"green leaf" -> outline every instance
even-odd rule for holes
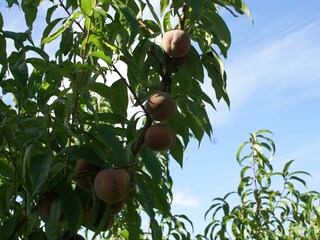
[[[80,200],[76,195],[71,186],[72,185],[66,184],[61,184],[60,186],[59,184],[60,202],[61,200],[62,213],[68,223],[68,226],[71,232],[72,233],[76,233],[82,223],[83,213],[83,208]]]
[[[128,226],[127,231],[124,231],[124,230],[120,233],[125,239],[132,240],[140,239],[140,233],[141,220],[141,216],[139,215],[139,211],[137,211],[138,206],[135,203],[135,201],[131,201],[133,200],[129,198],[127,202],[126,200],[127,211],[124,213],[126,214],[125,216],[127,220]]]
[[[183,106],[183,107],[180,105],[183,110],[183,114],[184,113],[186,117],[186,121],[188,122],[188,126],[191,130],[194,135],[194,136],[198,141],[200,145],[200,143],[203,137],[204,133],[204,131],[201,125],[200,126],[201,122],[197,121],[197,116],[195,116],[187,106]]]
[[[200,102],[188,101],[188,107],[189,111],[193,116],[197,123],[201,128],[201,129],[205,131],[208,136],[211,137],[212,131],[212,127],[204,105],[200,100]]]
[[[48,153],[42,148],[35,144],[31,144],[26,149],[24,157],[23,174],[26,181],[27,186],[27,190],[32,197],[39,191],[41,186],[47,181],[50,168],[52,161],[52,156]]]
[[[231,35],[229,29],[224,21],[216,12],[210,11],[205,11],[202,15],[201,21],[203,24],[203,28],[208,32],[213,35],[213,39],[220,49],[224,57],[227,57],[227,52],[231,44]]]
[[[95,52],[91,52],[89,55],[89,56],[96,57],[103,60],[110,66],[112,66],[113,62],[112,64],[112,60],[108,55],[107,57],[103,51],[93,51]]]
[[[196,20],[200,20],[203,12],[203,1],[195,0],[187,0],[186,3],[191,6],[192,10],[192,14],[193,14]]]
[[[104,166],[105,164],[105,162],[100,158],[96,152],[92,150],[89,146],[83,145],[81,146],[70,146],[64,149],[63,152],[71,157],[82,159],[93,164],[100,166]]]
[[[124,83],[125,79],[120,79],[112,84],[111,87],[111,91],[112,89],[111,96],[110,94],[109,99],[112,99],[112,107],[114,107],[116,112],[121,115],[125,117],[127,116],[128,102],[128,90],[126,84]]]
[[[8,5],[8,8],[11,8],[13,5],[14,4],[18,6],[19,6],[19,4],[18,0],[6,0]]]
[[[155,219],[151,219],[150,221],[150,225],[152,233],[151,236],[152,234],[152,239],[163,239],[162,236],[162,229],[159,225],[158,223]]]
[[[174,145],[170,147],[170,152],[172,156],[177,162],[180,166],[182,169],[183,165],[183,158],[184,148],[179,138],[176,138],[175,141]]]
[[[147,179],[145,181],[145,185],[148,191],[152,196],[154,203],[154,207],[156,208],[165,216],[170,213],[170,205],[168,201],[166,193],[169,190],[160,188],[159,184],[151,180]]]
[[[128,6],[121,3],[119,2],[121,1],[117,1],[117,4],[118,8],[125,18],[128,24],[129,24],[126,30],[128,30],[127,31],[129,35],[128,46],[131,46],[135,40],[137,36],[140,32],[140,26],[137,20],[136,15],[132,10],[132,9],[128,7]]]
[[[58,230],[57,232],[59,222],[61,215],[61,204],[60,200],[53,201],[50,208],[50,213],[48,221],[46,222],[45,229],[45,233],[48,240],[54,240],[59,239],[58,236]]]
[[[234,8],[238,13],[242,14],[246,14],[252,22],[254,22],[253,21],[251,17],[250,12],[246,4],[246,3],[241,0],[235,0],[231,1],[227,0],[219,0],[215,1],[217,4],[225,8],[230,12],[233,16],[238,17],[229,7],[230,6]]]
[[[98,113],[95,118],[92,114],[83,114],[81,117],[81,122],[88,123],[92,124],[96,122],[96,118],[97,119],[104,122],[112,124],[125,124],[127,121],[127,119],[120,115],[115,113]]]
[[[20,82],[21,86],[23,86],[27,83],[28,79],[28,70],[27,66],[25,62],[25,54],[22,52],[13,52],[8,59],[9,63],[9,67],[11,72],[15,79],[16,80]]]
[[[52,15],[54,12],[58,7],[58,5],[55,5],[53,6],[49,8],[48,7],[46,18],[46,23],[49,25],[51,23],[51,19]]]
[[[155,216],[154,205],[154,201],[152,196],[150,192],[146,187],[144,182],[143,179],[140,179],[138,186],[139,192],[140,193],[138,197],[139,198],[139,202],[145,211],[152,220]]]
[[[33,23],[35,20],[37,16],[38,9],[37,9],[40,3],[40,0],[32,0],[34,1],[26,0],[22,0],[21,7],[23,11],[25,14],[25,18],[27,25],[30,28],[28,29],[33,29]]]
[[[65,56],[69,54],[70,53],[70,49],[72,49],[73,43],[73,29],[71,25],[69,28],[68,28],[62,33],[60,45],[60,50]]]
[[[218,56],[213,50],[212,52],[205,54],[202,58],[203,65],[204,65],[206,69],[211,80],[212,85],[215,91],[217,100],[220,101],[222,97],[230,108],[230,100],[226,91],[226,75],[223,68],[223,64],[221,60]]]
[[[13,239],[15,229],[17,222],[15,218],[8,218],[10,219],[5,219],[0,226],[0,232],[1,240],[8,240]]]
[[[150,2],[149,0],[146,0],[148,6],[152,15],[156,21],[159,26],[160,26],[160,21],[157,15],[154,10],[153,6]],[[160,9],[161,7],[161,3],[164,1],[161,1],[160,4]]]
[[[28,52],[28,51],[32,51],[42,57],[42,59],[46,61],[47,62],[49,62],[50,58],[48,54],[49,53],[46,53],[43,49],[32,46],[28,46],[30,45],[26,46],[23,49],[23,51]]]
[[[56,30],[56,31],[49,36],[42,39],[41,44],[44,45],[44,44],[49,43],[58,37],[67,29],[72,25],[76,18],[78,18],[80,16],[80,12],[73,12],[65,22],[63,23],[61,27]]]
[[[189,141],[189,128],[186,117],[179,112],[177,111],[175,114],[168,119],[166,121],[167,124],[174,129],[175,132],[181,136],[184,142],[184,146],[187,146]]]
[[[252,18],[248,7],[245,2],[241,1],[241,7],[237,9],[235,9],[239,12],[241,11],[243,13],[247,15],[252,22],[253,24],[253,20]]]
[[[307,175],[311,177],[311,176],[308,172],[304,171],[295,171],[291,173],[287,176],[297,175],[298,174],[302,174]]]
[[[142,158],[146,168],[150,174],[152,178],[152,179],[155,183],[159,183],[161,179],[162,175],[162,168],[158,158],[155,156],[154,152],[150,150],[147,148],[142,148],[140,152],[140,154]]]
[[[5,66],[7,62],[7,58],[6,49],[7,49],[6,40],[3,35],[0,34],[0,64],[4,66]]]
[[[2,32],[4,21],[3,23],[3,18],[1,12],[0,15],[0,32]]]
[[[83,14],[88,16],[91,15],[91,12],[94,6],[95,2],[95,0],[81,0],[81,10]]]
[[[24,43],[27,39],[27,34],[25,33],[18,32],[4,31],[3,34],[4,37],[7,38],[11,38],[14,42],[14,44],[15,48],[19,50],[20,49],[24,46]]]
[[[162,17],[163,15],[163,14],[165,10],[168,6],[169,4],[169,0],[160,0],[160,13]]]
[[[172,29],[171,20],[171,14],[169,10],[164,16],[163,19],[163,26],[164,32],[166,32]]]
[[[117,167],[123,167],[127,166],[128,162],[127,156],[123,147],[123,145],[121,141],[117,137],[114,131],[113,127],[112,127],[108,125],[99,125],[97,130],[98,132],[103,138],[106,144],[106,147],[110,149],[110,154],[113,159],[117,164]]]
[[[188,58],[186,66],[188,69],[191,75],[192,76],[200,82],[203,83],[204,77],[204,68],[203,68],[199,53],[198,53],[196,49],[192,46],[189,51],[189,52],[187,56]]]
[[[42,41],[46,38],[48,37],[51,32],[59,22],[63,20],[63,18],[58,18],[56,19],[55,19],[49,23],[48,24],[44,30],[42,36]]]
[[[12,179],[14,176],[14,170],[12,165],[8,163],[5,159],[1,159],[0,162],[0,175],[9,179]]]
[[[227,52],[231,44],[231,35],[229,29],[226,24],[223,20],[217,13],[213,13],[209,12],[209,14],[203,14],[201,21],[202,23],[201,28],[205,29],[206,32],[210,34],[213,41],[219,48],[222,54],[226,59],[227,55]]]
[[[45,73],[47,69],[47,62],[42,59],[36,58],[30,58],[25,60],[26,63],[30,63],[32,64],[34,68],[43,73]]]
[[[14,194],[15,189],[11,186],[7,186],[4,185],[0,186],[0,218],[3,219],[4,219],[10,215],[10,206],[12,197]]]
[[[282,171],[282,173],[283,177],[287,176],[289,174],[288,169],[289,171],[289,168],[294,161],[295,160],[290,160],[290,161],[286,163]]]
[[[290,179],[293,179],[300,182],[301,183],[306,187],[307,187],[306,182],[306,181],[301,178],[300,178],[296,176],[290,176],[289,180]]]
[[[126,86],[122,81],[123,80],[119,80],[115,82],[114,82],[111,87],[109,87],[102,83],[96,82],[92,83],[88,85],[88,89],[97,93],[103,97],[108,101],[109,101],[111,105],[111,109],[112,109],[114,113],[120,114],[125,117],[127,116],[128,96],[128,94]],[[118,100],[121,99],[121,101]]]

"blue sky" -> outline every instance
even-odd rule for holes
[[[232,17],[228,12],[222,12],[230,28],[232,36],[232,43],[228,57],[225,61],[225,67],[228,77],[227,88],[231,101],[231,110],[222,102],[217,105],[217,111],[209,111],[213,126],[213,141],[205,139],[199,148],[196,142],[190,145],[188,151],[188,157],[185,161],[183,171],[176,164],[172,164],[173,168],[174,192],[178,198],[173,206],[174,211],[186,213],[194,223],[196,232],[202,232],[208,222],[204,222],[204,214],[210,205],[213,198],[223,196],[227,193],[237,189],[241,169],[235,159],[236,152],[241,143],[247,140],[250,132],[262,129],[270,129],[274,134],[273,138],[277,148],[274,160],[275,170],[281,170],[285,162],[295,158],[292,169],[308,171],[314,178],[307,178],[309,188],[320,191],[320,170],[319,166],[320,158],[320,60],[320,2],[316,0],[303,1],[289,0],[279,0],[260,1],[246,0],[255,24],[251,24],[249,19],[243,16],[236,18]]]
[[[174,183],[174,199],[173,210],[176,214],[184,213],[193,221],[196,233],[201,233],[206,225],[204,214],[209,207],[213,198],[221,196],[237,188],[240,168],[235,159],[235,155],[240,144],[248,138],[250,132],[262,129],[268,129],[274,132],[273,138],[276,144],[277,148],[274,164],[280,170],[285,162],[292,159],[297,159],[293,165],[295,169],[308,171],[314,177],[307,180],[310,188],[320,191],[320,125],[320,72],[320,0],[299,1],[295,0],[263,0],[259,1],[247,0],[247,4],[254,20],[254,26],[246,16],[233,17],[226,11],[221,11],[230,28],[232,36],[232,45],[228,55],[228,59],[224,60],[228,78],[228,90],[231,101],[231,111],[227,108],[225,102],[217,103],[217,111],[209,110],[209,114],[212,121],[214,131],[212,141],[206,138],[198,149],[198,142],[192,142],[187,151],[183,169],[173,162],[171,171]],[[17,19],[12,19],[7,29],[12,29],[25,31],[26,27]],[[1,1],[0,10],[6,17],[11,15],[3,7],[4,1]],[[206,90],[214,97],[214,93]],[[39,39],[41,36],[33,36]]]

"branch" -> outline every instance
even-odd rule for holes
[[[141,26],[145,28],[147,30],[149,30],[147,31],[151,34],[154,34],[154,31],[148,27],[142,19],[139,19],[138,22],[140,25]]]
[[[86,59],[87,55],[88,44],[91,31],[91,23],[92,25],[91,17],[93,13],[93,8],[90,13],[89,21],[88,26],[83,52],[81,57],[82,59],[82,63],[84,63]],[[72,111],[72,121],[73,125],[75,125],[77,121],[77,116],[76,109],[78,104],[79,98],[80,93],[79,90],[76,90],[76,95],[74,105]],[[79,82],[82,83],[84,75],[84,71],[82,68],[81,72]],[[70,14],[64,5],[62,5],[65,10]],[[84,34],[85,30],[82,28],[81,28]],[[78,25],[79,27],[80,25],[77,21]],[[61,3],[61,0],[60,1]]]
[[[185,25],[186,17],[188,9],[188,5],[185,3],[183,3],[182,12],[182,14],[180,15],[178,15],[179,21],[179,29],[182,30],[183,30],[185,26],[183,25]]]
[[[59,0],[60,5],[65,11],[70,17],[71,15],[71,14],[64,4],[62,0]],[[82,32],[86,31],[84,29],[78,21],[75,21],[75,22],[81,30]]]
[[[135,100],[136,100],[139,105],[148,116],[148,114],[146,110],[145,107],[135,92],[131,87],[126,80],[122,75],[119,70],[118,70],[114,64],[112,66],[114,70],[119,76],[121,80],[122,80],[133,96]]]
[[[138,141],[137,145],[133,148],[132,147],[132,152],[134,156],[138,156],[137,155],[141,149],[141,148],[144,143],[144,139],[146,130],[151,126],[153,121],[148,114],[147,117],[146,122],[139,138]]]

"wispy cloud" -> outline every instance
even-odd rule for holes
[[[274,165],[276,169],[281,171],[285,164],[286,163],[291,160],[294,160],[290,168],[290,172],[297,171],[305,171],[311,175],[311,177],[304,175],[300,175],[306,182],[309,189],[319,190],[320,178],[320,172],[318,167],[320,160],[320,153],[319,149],[320,143],[320,137],[317,137],[304,142],[303,141],[289,153],[285,153],[281,156],[276,156],[275,160]]]
[[[301,144],[296,148],[294,149],[287,155],[280,158],[284,160],[282,161],[287,161],[293,159],[297,160],[296,161],[296,165],[300,165],[301,168],[312,170],[315,165],[319,163],[320,159],[320,153],[319,149],[320,143],[320,137],[314,139],[312,139],[306,142],[301,141]]]
[[[318,56],[320,52],[320,45],[317,43],[320,36],[320,21],[316,21],[304,27],[296,30],[287,35],[279,37],[266,45],[262,48],[258,49],[253,48],[248,52],[235,58],[227,65],[228,81],[228,92],[231,99],[231,112],[220,103],[218,113],[214,112],[214,123],[216,126],[225,123],[228,118],[231,119],[231,114],[235,114],[240,111],[242,106],[249,101],[252,101],[260,95],[270,95],[269,99],[277,102],[284,92],[288,93],[292,89],[299,94],[289,94],[286,98],[286,102],[293,101],[299,97],[305,96],[314,97],[319,97],[320,93],[320,81],[318,73],[318,69],[320,65],[320,59]],[[273,105],[269,101],[268,105]]]
[[[190,190],[186,189],[182,189],[175,192],[173,194],[173,204],[183,206],[191,207],[195,208],[199,207],[200,203],[200,202],[199,198],[191,193]]]

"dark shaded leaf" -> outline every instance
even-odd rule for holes
[[[174,145],[170,147],[170,152],[173,158],[177,161],[181,168],[183,167],[183,158],[184,148],[179,138],[176,138]]]
[[[38,9],[37,9],[40,3],[40,0],[32,0],[34,1],[26,0],[22,0],[21,7],[25,14],[25,18],[27,25],[30,28],[28,29],[33,29],[33,23],[35,20],[37,15]]]
[[[129,161],[127,158],[127,156],[122,143],[116,135],[113,128],[111,126],[105,125],[99,125],[97,131],[103,138],[106,144],[106,148],[110,148],[110,155],[115,162],[117,163],[117,167],[126,167]]]
[[[203,1],[193,0],[187,0],[186,3],[191,6],[192,9],[192,13],[196,20],[200,20],[201,18],[202,13],[203,15]]]
[[[146,168],[150,174],[152,178],[152,179],[155,183],[159,183],[161,179],[162,175],[162,168],[158,158],[154,155],[154,152],[153,152],[147,148],[142,148],[142,151],[141,149],[140,154],[142,158]]]
[[[8,218],[10,219],[6,219],[0,227],[0,233],[1,239],[6,240],[13,239],[14,231],[17,223],[16,219],[12,218]]]
[[[46,223],[45,228],[45,232],[47,239],[48,240],[54,240],[58,239],[58,232],[57,230],[59,222],[61,215],[61,203],[58,199],[51,204],[50,213],[48,221]]]
[[[7,56],[6,49],[7,47],[5,38],[3,37],[4,36],[0,34],[0,64],[4,66],[6,65],[7,61]]]
[[[50,168],[52,161],[52,156],[44,149],[35,144],[32,144],[27,147],[24,157],[23,173],[27,186],[27,190],[32,197],[39,191],[41,186],[47,181]]]
[[[68,223],[68,226],[71,233],[75,234],[81,225],[82,223],[83,212],[83,208],[81,202],[73,190],[71,186],[72,185],[64,184],[60,184],[59,187],[60,198],[61,204],[61,208],[63,215]]]
[[[146,2],[148,6],[148,8],[149,8],[152,15],[156,21],[159,26],[160,24],[160,20],[154,10],[154,8],[152,4],[151,4],[149,0],[146,0]],[[166,2],[164,2],[163,0],[160,3],[160,11],[161,13],[164,9],[162,8],[167,6],[164,6],[168,3]]]

